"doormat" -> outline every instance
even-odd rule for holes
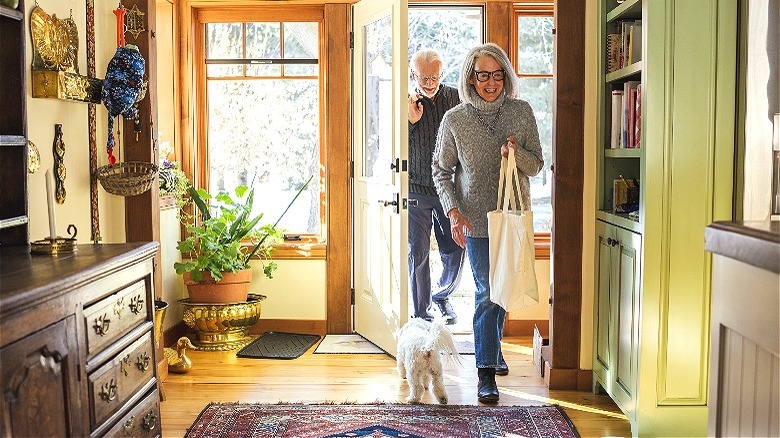
[[[279,332],[266,332],[237,353],[237,357],[247,358],[293,359],[302,355],[313,345],[320,339],[320,335],[304,334],[298,334]]]
[[[314,351],[314,354],[383,354],[386,352],[361,336],[356,334],[350,335],[326,335]]]
[[[470,355],[475,354],[473,338],[473,333],[468,335],[453,335],[457,350],[459,354]]]
[[[508,437],[549,437],[572,438],[580,436],[565,412],[558,405],[534,406],[483,406],[384,404],[266,404],[210,403],[201,413],[187,432],[185,438],[218,437],[285,437],[308,438],[343,437],[469,438]]]

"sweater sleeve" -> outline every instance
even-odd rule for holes
[[[535,117],[532,109],[528,102],[521,100],[521,125],[524,131],[520,137],[521,141],[515,155],[516,166],[522,173],[528,176],[534,176],[539,173],[544,164],[543,155],[541,147],[539,134]]]
[[[440,126],[432,161],[432,175],[435,187],[439,196],[445,214],[454,208],[458,207],[456,202],[454,181],[455,169],[458,164],[458,157],[455,139],[451,127],[449,114],[446,114]]]

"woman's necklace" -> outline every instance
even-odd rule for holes
[[[479,110],[475,109],[476,115],[479,121],[486,129],[489,135],[494,135],[497,127],[497,123],[500,117],[501,111],[503,107],[503,103],[502,103],[492,121],[489,123],[484,120],[480,114]]]

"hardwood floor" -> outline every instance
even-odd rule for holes
[[[392,401],[403,402],[408,390],[406,382],[397,376],[394,359],[384,354],[312,354],[316,346],[295,360],[254,359],[236,358],[235,351],[223,352],[187,352],[193,363],[192,371],[185,375],[170,374],[163,383],[164,399],[161,405],[163,437],[182,437],[208,402],[259,402],[263,403],[294,402],[312,403],[331,402],[369,403],[379,401]],[[548,390],[532,363],[531,338],[505,338],[503,351],[511,372],[508,376],[498,376],[497,380],[501,395],[500,405],[521,405],[558,404],[563,407],[582,437],[631,437],[629,422],[609,397],[585,392]],[[462,367],[450,365],[445,366],[445,382],[451,404],[477,405],[476,392],[477,379],[473,355],[463,355]],[[436,403],[435,399],[428,391],[423,399],[423,403]]]

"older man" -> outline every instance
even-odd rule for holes
[[[410,60],[411,77],[415,82],[415,88],[409,97],[409,197],[412,201],[408,210],[409,226],[408,244],[409,250],[408,260],[411,291],[414,307],[414,317],[433,320],[430,310],[432,303],[436,304],[448,325],[456,324],[458,318],[449,301],[449,297],[459,283],[464,250],[452,240],[450,221],[443,209],[435,188],[431,174],[432,154],[435,146],[438,129],[445,112],[459,103],[458,90],[441,83],[442,63],[440,55],[434,50],[424,49],[415,53]],[[437,242],[444,271],[433,289],[429,259],[430,251],[430,238],[432,228]]]

